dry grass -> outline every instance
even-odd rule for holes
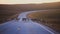
[[[12,19],[16,17],[17,16],[13,16],[15,15],[22,12],[28,11],[32,10],[30,11],[35,10],[39,10],[43,9],[41,10],[52,9],[59,9],[60,7],[60,2],[56,2],[52,3],[48,3],[38,4],[14,4],[10,5],[6,4],[0,4],[0,23],[2,23],[6,21],[8,19]]]
[[[39,11],[34,13],[28,14],[28,18],[34,18],[40,21],[39,22],[39,23],[43,22],[41,23],[49,27],[58,32],[60,32],[60,10],[45,10],[47,11],[41,10],[43,11]],[[42,20],[41,21],[41,19],[42,19]]]

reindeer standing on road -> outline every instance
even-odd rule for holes
[[[22,18],[22,21],[29,21],[29,19],[27,18]]]

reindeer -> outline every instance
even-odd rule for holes
[[[37,21],[37,19],[30,19],[33,21]]]
[[[29,19],[27,18],[22,18],[22,21],[29,21]]]
[[[8,21],[13,20],[14,20],[14,19],[18,21],[20,18],[18,18],[18,14],[11,16],[7,19]]]

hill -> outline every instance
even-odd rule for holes
[[[5,22],[6,19],[11,19],[12,18],[12,19],[18,15],[15,14],[18,14],[22,12],[35,10],[45,10],[52,9],[57,10],[55,9],[60,9],[60,2],[56,2],[52,3],[48,3],[38,4],[12,4],[14,5],[10,4],[0,4],[0,23]],[[12,15],[13,17],[11,17]],[[16,16],[14,16],[14,15],[15,15]]]

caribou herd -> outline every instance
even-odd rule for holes
[[[38,19],[34,18],[35,19],[31,18],[22,18],[22,21],[29,21],[30,20],[34,22],[44,22],[46,21],[42,19]],[[16,18],[16,20],[20,20],[20,18]]]
[[[34,22],[48,22],[42,19],[38,19],[34,18],[35,19],[31,18],[15,18],[16,21],[20,21],[18,20],[25,21],[29,21],[30,20]],[[8,19],[7,21],[11,20],[15,20],[13,19]]]

